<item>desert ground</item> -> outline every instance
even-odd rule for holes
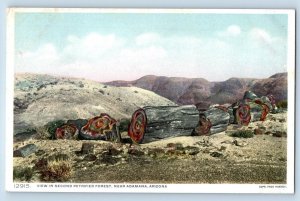
[[[287,133],[286,112],[275,114],[269,114],[265,122],[252,122],[247,126],[239,127],[235,125],[229,125],[227,131],[209,136],[188,136],[164,139],[139,145],[130,143],[126,132],[122,133],[123,143],[89,140],[45,140],[37,139],[33,136],[28,139],[14,143],[14,150],[29,144],[34,144],[37,148],[36,152],[26,157],[13,157],[14,175],[14,181],[23,182],[88,182],[103,183],[107,182],[120,183],[192,183],[196,184],[211,183],[247,183],[251,184],[270,183],[282,184],[286,183],[287,155]],[[40,167],[54,155],[59,156],[56,162],[65,161],[69,169],[66,176],[62,178],[46,176]],[[238,130],[250,130],[254,135],[248,138],[238,137],[232,137],[232,133]],[[93,148],[82,152],[82,144],[87,144]],[[22,168],[27,168],[30,173],[22,173]]]

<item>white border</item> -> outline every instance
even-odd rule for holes
[[[6,59],[7,63],[6,70],[6,133],[5,137],[6,145],[6,190],[14,192],[112,192],[135,193],[226,193],[294,193],[294,146],[295,124],[295,10],[287,9],[196,9],[139,9],[83,8],[9,8],[7,11],[7,51]],[[13,160],[13,135],[11,135],[13,128],[13,107],[14,85],[14,30],[15,14],[19,12],[26,13],[35,13],[39,12],[56,13],[204,13],[227,14],[288,14],[288,57],[287,61],[288,81],[288,117],[287,121],[288,125],[287,134],[288,132],[287,149],[287,184],[205,184],[166,184],[166,188],[151,188],[149,184],[130,184],[124,183],[120,184],[104,183],[50,183],[13,183]],[[131,187],[126,185],[143,185],[148,187]],[[71,187],[54,187],[57,185],[67,185]],[[91,185],[87,190],[87,186],[76,187],[76,185]],[[115,185],[125,185],[124,188],[115,187]],[[40,187],[40,185],[44,186],[47,185],[47,187]],[[48,186],[53,184],[53,188]]]

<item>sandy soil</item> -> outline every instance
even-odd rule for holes
[[[34,143],[40,151],[25,158],[14,158],[14,166],[33,167],[38,159],[47,157],[56,153],[65,153],[70,157],[73,173],[71,179],[67,182],[113,182],[117,183],[124,182],[147,183],[286,183],[287,151],[287,136],[275,137],[273,133],[280,132],[286,132],[286,113],[280,114],[270,114],[265,122],[258,122],[250,123],[248,127],[238,128],[234,125],[230,125],[227,131],[215,135],[194,137],[189,136],[166,139],[150,143],[139,145],[121,144],[102,141],[53,140],[41,140],[31,139],[24,142],[19,142],[14,144],[14,150],[27,144]],[[233,131],[239,129],[249,129],[253,130],[257,128],[264,128],[267,133],[260,135],[256,135],[252,138],[238,138],[229,136]],[[94,144],[94,152],[90,154],[77,154],[81,149],[82,144],[87,142]],[[36,173],[30,182],[35,182],[40,180],[38,172]]]

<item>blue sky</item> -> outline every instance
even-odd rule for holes
[[[101,81],[120,80],[132,80],[148,74],[187,77],[202,77],[211,81],[219,81],[228,79],[232,77],[246,77],[259,78],[268,77],[278,72],[286,72],[287,56],[287,14],[202,14],[198,13],[188,14],[169,13],[165,14],[150,13],[146,14],[105,13],[16,13],[15,20],[15,72],[47,73],[66,76],[79,77]]]

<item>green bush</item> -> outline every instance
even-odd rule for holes
[[[237,131],[231,134],[232,137],[245,138],[250,138],[254,137],[254,132],[250,130],[240,130],[238,131]]]
[[[283,100],[281,101],[280,101],[276,104],[278,108],[286,109],[287,107],[287,103],[288,105],[287,100]]]
[[[54,121],[47,123],[45,127],[48,132],[53,140],[54,138],[55,140],[55,133],[57,128],[62,126],[66,123],[65,122],[64,120],[58,120]]]

